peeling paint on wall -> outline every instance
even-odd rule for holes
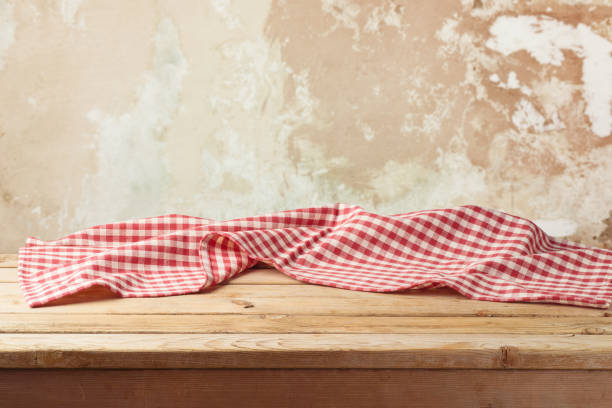
[[[560,120],[557,112],[555,111],[553,116],[550,120],[546,120],[543,115],[539,112],[537,110],[531,102],[526,99],[521,99],[519,103],[516,105],[516,109],[512,116],[512,121],[519,130],[525,131],[532,130],[539,133],[550,131],[557,131],[562,129],[565,127]]]
[[[612,132],[612,63],[612,42],[596,34],[587,25],[579,24],[575,27],[547,17],[529,16],[502,16],[497,18],[490,29],[492,36],[486,43],[487,47],[500,52],[505,55],[509,55],[520,50],[525,50],[541,64],[548,64],[560,66],[564,60],[563,50],[568,50],[573,52],[583,59],[582,70],[582,76],[584,87],[583,96],[587,104],[586,112],[592,124],[591,128],[595,134],[601,137],[609,136]]]
[[[83,184],[83,197],[74,216],[80,224],[91,224],[128,217],[136,207],[140,213],[152,216],[163,211],[163,198],[169,182],[166,167],[164,150],[166,142],[164,136],[164,131],[171,123],[174,115],[179,107],[182,82],[187,70],[187,63],[181,51],[177,30],[170,19],[164,18],[160,23],[154,41],[154,54],[151,70],[143,74],[143,82],[134,105],[129,111],[117,115],[105,113],[95,108],[90,110],[87,117],[97,128],[93,147],[97,160],[97,172],[85,176]]]
[[[603,222],[605,226],[605,227],[597,238],[599,242],[606,246],[610,248],[612,248],[612,209],[609,214],[609,217],[604,220]]]
[[[541,228],[549,235],[555,237],[564,237],[571,236],[575,234],[577,230],[577,225],[574,221],[567,219],[542,219],[538,220],[534,220],[534,222],[537,226]]]
[[[238,28],[242,26],[238,17],[232,14],[230,10],[231,8],[231,4],[230,0],[211,0],[210,2],[215,11],[222,17],[228,29],[234,29]]]
[[[80,7],[84,5],[84,0],[59,0],[59,9],[63,19],[64,23],[68,24],[68,25],[77,27],[81,29],[85,28],[85,21],[81,18],[77,20],[77,14]]]
[[[369,32],[380,32],[381,26],[386,26],[398,28],[398,29],[402,27],[402,15],[401,17],[402,6],[389,0],[382,5],[377,7],[374,7],[370,15],[368,16],[367,21],[364,27],[364,31]]]
[[[355,203],[375,212],[390,213],[467,204],[484,205],[533,219],[552,235],[612,248],[609,230],[612,205],[612,156],[611,81],[612,5],[602,0],[442,0],[430,3],[393,0],[261,0],[221,0],[177,2],[136,0],[114,6],[83,0],[57,0],[47,8],[36,2],[0,2],[0,87],[5,90],[0,99],[8,109],[0,109],[0,150],[7,153],[0,172],[0,219],[14,236],[0,245],[13,251],[31,229],[50,238],[96,223],[175,212],[222,219],[333,202]],[[109,25],[121,33],[106,33]]]
[[[13,14],[13,4],[8,0],[0,0],[0,72],[3,68],[4,64],[4,59],[9,48],[14,41],[14,38],[16,25]]]
[[[327,14],[331,15],[335,21],[334,25],[330,27],[328,33],[332,32],[341,27],[343,27],[353,31],[353,40],[358,41],[360,37],[360,29],[356,20],[361,10],[360,6],[356,3],[346,0],[322,0],[322,10]],[[359,48],[354,45],[354,50]]]

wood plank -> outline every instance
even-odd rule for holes
[[[18,282],[18,275],[17,268],[15,267],[4,267],[0,266],[0,282],[5,283],[13,283]]]
[[[464,333],[483,334],[579,334],[612,335],[612,318],[571,317],[548,319],[528,317],[437,317],[343,316],[271,315],[241,315],[237,314],[219,315],[117,315],[95,314],[91,315],[47,314],[0,314],[0,333],[414,333],[429,333],[452,334]]]
[[[562,335],[406,334],[0,334],[0,368],[233,368],[374,368],[497,369],[505,368],[526,369],[564,369],[573,370],[612,369],[612,343],[608,336]]]
[[[229,407],[261,408],[280,407],[306,408],[315,407],[354,408],[365,407],[479,407],[548,408],[571,407],[607,408],[612,406],[611,371],[591,371],[461,370],[356,370],[352,369],[268,370],[88,370],[0,370],[0,392],[7,407],[20,408],[49,405],[51,395],[53,404],[64,408],[99,407],[132,408],[159,407],[206,408]]]
[[[273,268],[252,268],[235,277],[227,282],[227,284],[248,284],[250,285],[271,284],[304,285],[307,284],[292,278]],[[7,268],[0,268],[0,283],[17,283],[18,281],[17,268]]]
[[[35,313],[47,314],[64,313],[77,314],[81,313],[132,314],[276,314],[314,315],[411,316],[515,316],[577,317],[581,316],[602,317],[610,316],[609,310],[548,304],[490,302],[470,300],[448,289],[420,290],[391,293],[380,293],[353,291],[316,285],[223,285],[202,293],[168,297],[120,299],[104,288],[96,288],[56,301],[54,306],[28,308],[17,284],[0,283],[0,313]]]
[[[16,268],[17,266],[18,259],[18,255],[16,254],[0,254],[0,268]]]

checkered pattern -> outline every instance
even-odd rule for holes
[[[34,307],[95,285],[104,286],[123,297],[150,297],[193,293],[228,280],[260,261],[270,264],[283,273],[303,282],[359,291],[389,292],[420,288],[449,287],[472,299],[509,302],[543,302],[609,308],[612,295],[612,251],[583,246],[551,238],[530,221],[501,212],[475,206],[466,206],[385,216],[368,212],[359,207],[337,204],[219,222],[177,214],[97,226],[48,243],[30,237],[19,253],[19,282],[29,306]]]

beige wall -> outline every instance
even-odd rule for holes
[[[48,240],[97,223],[175,212],[221,219],[334,202],[355,203],[382,214],[474,203],[504,210],[538,221],[549,233],[612,248],[612,5],[611,1],[415,0],[218,0],[206,1],[0,0],[0,197],[0,251],[15,251],[28,234]]]

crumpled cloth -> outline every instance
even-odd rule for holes
[[[502,212],[477,206],[468,206],[412,212],[388,216],[371,213],[357,206],[336,204],[218,222],[214,220],[175,214],[95,226],[48,243],[31,237],[19,252],[18,281],[29,306],[35,307],[95,285],[101,285],[123,297],[152,297],[193,293],[225,282],[261,261],[272,265],[282,273],[303,282],[359,291],[390,292],[421,288],[448,287],[472,299],[508,302],[542,302],[608,308],[612,297],[612,250],[584,246],[550,237],[528,220]]]

